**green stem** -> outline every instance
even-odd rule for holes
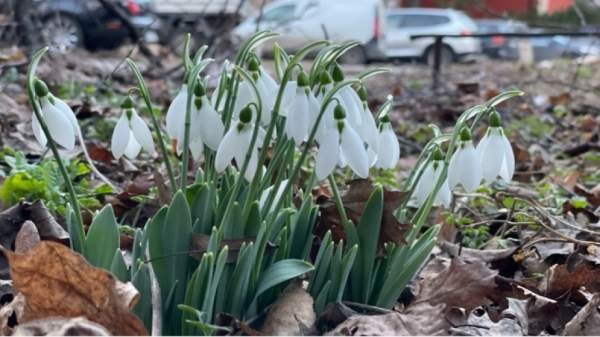
[[[167,150],[160,127],[160,125],[154,113],[153,114],[152,101],[151,103],[149,92],[139,69],[133,60],[127,58],[126,61],[134,74],[138,83],[138,86],[147,108],[150,115],[154,130],[157,136],[160,151],[165,163],[171,186],[171,191],[174,191],[177,187],[175,177]]]
[[[27,76],[27,90],[29,101],[33,108],[34,113],[47,139],[47,144],[51,151],[57,163],[60,172],[66,184],[71,205],[77,222],[77,226],[82,230],[80,232],[83,236],[83,221],[78,200],[70,177],[50,132],[44,118],[34,90],[34,81],[35,71],[40,60],[49,47],[45,47],[34,54]],[[83,242],[85,238],[80,238],[81,242]]]
[[[336,205],[336,207],[340,216],[341,223],[342,223],[344,227],[348,224],[348,219],[347,214],[344,207],[342,198],[338,188],[333,174],[331,174],[328,178],[329,183],[333,194]]]

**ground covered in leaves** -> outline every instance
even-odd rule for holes
[[[244,334],[441,335],[600,335],[600,79],[595,74],[600,61],[555,60],[529,66],[480,59],[474,63],[445,67],[438,90],[431,90],[430,69],[421,65],[391,65],[392,73],[368,84],[376,108],[390,92],[396,97],[392,116],[403,147],[400,168],[373,178],[387,187],[381,240],[402,243],[409,224],[401,222],[391,213],[407,196],[398,190],[421,148],[432,135],[428,123],[450,128],[461,111],[512,87],[526,91],[526,95],[499,107],[505,119],[503,123],[516,155],[517,168],[514,184],[481,189],[470,195],[456,194],[451,209],[433,211],[428,224],[443,223],[437,247],[392,311],[353,303],[337,303],[317,317],[312,309],[313,300],[300,283],[292,283],[259,324],[223,319],[223,323]],[[29,123],[31,115],[24,90],[25,59],[2,57],[0,63],[0,146],[0,202],[0,240],[5,258],[0,259],[0,334],[70,334],[146,334],[145,328],[131,312],[137,302],[136,293],[108,273],[92,267],[65,246],[69,239],[64,227],[65,189],[55,166],[33,139]],[[117,184],[117,191],[95,180],[81,157],[81,148],[69,153],[69,168],[89,223],[92,213],[106,203],[112,204],[121,223],[121,249],[127,254],[132,245],[131,228],[140,226],[169,200],[163,172],[157,170],[149,159],[115,161],[107,148],[110,135],[119,113],[118,105],[133,80],[122,63],[126,50],[92,55],[82,51],[66,57],[53,57],[51,66],[41,66],[39,75],[70,102],[83,128],[90,154],[101,171]],[[182,71],[169,58],[160,70],[140,59],[156,105],[166,106],[179,83]],[[312,191],[322,211],[315,233],[321,235],[330,229],[339,239],[344,235],[327,185]],[[343,197],[351,219],[359,216],[369,194],[372,182],[350,181]],[[48,317],[62,316],[62,321]],[[486,130],[482,127],[477,138]]]

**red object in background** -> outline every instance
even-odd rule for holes
[[[421,7],[435,7],[439,8],[450,7],[456,7],[465,11],[473,18],[482,18],[497,17],[504,14],[510,14],[514,15],[525,14],[536,11],[541,14],[551,14],[569,9],[573,4],[575,0],[486,0],[479,2],[474,1],[461,7],[453,6],[459,2],[451,0],[420,0],[417,5]],[[399,4],[403,6],[409,6],[406,0],[399,0]]]
[[[134,16],[139,14],[141,10],[139,4],[134,0],[126,0],[125,2],[125,6],[130,14]]]
[[[502,46],[506,43],[506,39],[504,36],[496,35],[498,36],[493,36],[491,39],[492,44],[495,46]]]

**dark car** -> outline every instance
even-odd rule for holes
[[[500,58],[515,59],[519,57],[517,38],[508,38],[501,35],[498,35],[482,39],[482,52],[492,58]],[[523,33],[529,30],[528,25],[522,22],[513,20],[491,19],[476,20],[479,33],[487,34],[492,33]]]
[[[42,19],[44,40],[53,48],[61,51],[65,51],[75,47],[85,47],[90,49],[103,48],[110,48],[118,46],[131,36],[130,32],[122,18],[97,0],[35,0],[34,5],[38,14]],[[141,7],[136,0],[110,0],[114,6],[130,20],[138,32],[143,32],[150,25],[154,23],[152,16]]]

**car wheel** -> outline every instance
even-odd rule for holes
[[[44,21],[44,26],[43,35],[46,42],[52,50],[64,53],[77,47],[83,46],[84,42],[83,31],[78,21],[73,17],[60,13],[56,13],[47,17]]]
[[[440,58],[440,62],[442,65],[454,63],[455,57],[453,50],[447,45],[443,45],[441,51]],[[433,65],[435,56],[435,49],[433,45],[429,47],[425,53],[424,57],[424,61],[429,65]]]
[[[361,46],[357,46],[357,47],[351,49],[344,54],[340,57],[340,62],[344,64],[366,64],[368,60],[367,57],[365,48]]]

